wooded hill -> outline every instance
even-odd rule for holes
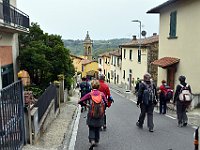
[[[119,45],[130,41],[132,39],[124,38],[120,38],[122,39],[118,39],[102,40],[94,40],[93,43],[93,57],[95,57],[95,58],[100,54],[107,51],[110,51],[114,49],[119,48]],[[70,50],[71,54],[78,55],[83,55],[84,50],[83,45],[83,40],[63,40],[64,44],[65,47]]]

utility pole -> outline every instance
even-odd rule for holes
[[[139,25],[140,29],[139,38],[140,38],[139,41],[140,39],[139,43],[138,56],[138,63],[141,63],[141,21],[139,20],[132,20],[132,22],[138,22],[140,26]]]

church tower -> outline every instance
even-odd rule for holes
[[[92,60],[92,40],[90,38],[88,31],[87,32],[84,42],[83,41],[84,47],[84,56],[86,56],[88,60]]]

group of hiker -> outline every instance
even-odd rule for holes
[[[159,110],[160,114],[166,114],[167,104],[171,101],[176,109],[178,123],[178,127],[182,127],[187,126],[188,119],[186,113],[187,109],[190,105],[192,100],[191,89],[190,85],[186,83],[186,77],[182,75],[180,77],[179,75],[179,80],[180,84],[178,84],[174,92],[166,82],[165,80],[162,80],[162,85],[158,88],[156,88],[155,84],[154,84],[150,74],[146,73],[143,77],[143,80],[138,80],[136,84],[135,88],[137,99],[137,106],[140,107],[141,111],[139,118],[136,124],[139,128],[143,128],[144,120],[147,113],[147,127],[149,128],[149,132],[153,132],[154,125],[153,120],[153,112],[154,108],[157,104],[159,101]]]
[[[153,114],[154,108],[159,101],[160,106],[159,110],[160,114],[166,114],[167,103],[172,102],[176,108],[177,118],[179,127],[187,126],[188,119],[187,117],[186,110],[190,104],[192,99],[191,94],[191,89],[190,85],[185,82],[186,77],[181,75],[179,78],[180,84],[177,85],[175,92],[168,86],[166,81],[162,79],[162,83],[158,89],[152,79],[150,73],[145,73],[142,80],[138,79],[135,88],[137,100],[137,105],[141,110],[138,121],[137,120],[136,124],[139,128],[143,128],[145,117],[147,114],[147,127],[149,128],[149,132],[154,132]],[[106,108],[111,106],[114,101],[111,96],[109,86],[104,82],[105,78],[105,75],[100,75],[98,79],[94,79],[89,83],[86,78],[82,78],[82,82],[80,84],[80,89],[81,97],[78,103],[82,106],[82,111],[88,110],[87,119],[87,123],[89,130],[89,136],[88,136],[90,144],[89,150],[98,145],[100,137],[100,130],[106,130],[107,126],[106,125]]]
[[[93,79],[89,85],[89,82],[85,79],[87,78],[82,78],[82,81],[80,85],[81,98],[79,102],[78,102],[82,107],[83,108],[87,109],[88,108],[87,120],[87,124],[89,129],[89,134],[88,139],[89,137],[90,146],[89,150],[90,150],[94,149],[92,148],[98,145],[100,137],[100,131],[101,129],[106,130],[107,126],[106,125],[106,108],[111,106],[111,105],[114,101],[111,96],[109,86],[104,82],[105,78],[104,75],[100,75],[99,78],[100,79]]]

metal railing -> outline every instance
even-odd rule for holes
[[[9,150],[7,149],[17,150],[22,148],[24,144],[25,133],[24,122],[24,111],[23,94],[23,90],[21,81],[18,81],[6,87],[0,91],[0,150]]]
[[[55,100],[55,108],[56,110],[58,106],[56,105],[57,103],[57,97],[56,86],[52,84],[51,84],[39,98],[36,104],[35,103],[35,107],[38,107],[38,122],[40,122],[43,116],[48,108],[50,104],[53,99]]]
[[[29,16],[21,11],[15,7],[9,4],[4,2],[5,3],[0,2],[0,19],[3,19],[4,23],[17,28],[29,28]]]

